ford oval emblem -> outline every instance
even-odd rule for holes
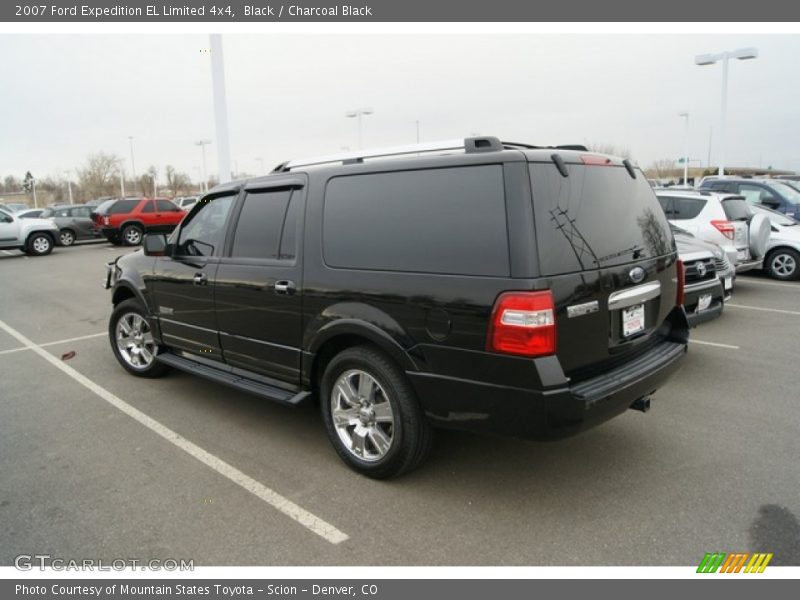
[[[629,277],[633,283],[640,283],[645,279],[646,275],[646,271],[641,267],[636,266],[629,273]]]
[[[702,278],[706,275],[706,271],[707,271],[705,264],[701,262],[698,262],[696,266],[696,271],[698,276]]]

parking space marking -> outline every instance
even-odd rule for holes
[[[750,278],[740,278],[736,280],[737,285],[743,282],[745,285],[749,283],[754,283],[754,284],[788,288],[793,289],[800,290],[800,285],[796,284],[775,282],[769,281],[763,281],[758,279]]]
[[[92,334],[70,338],[39,344],[40,347],[47,347],[61,344],[104,336],[108,335],[106,331],[100,333]],[[30,348],[26,346],[16,348],[2,351],[0,351],[0,355],[13,353],[30,350]]]
[[[338,544],[349,539],[349,536],[335,527],[264,485],[145,414],[94,382],[42,348],[0,319],[0,328],[16,339],[22,344],[114,407],[126,414],[167,441],[268,504],[274,508],[332,544]]]
[[[770,312],[781,314],[795,315],[800,316],[800,311],[795,311],[776,309],[744,305],[732,304],[727,304],[726,302],[725,307],[747,309],[759,311]]]
[[[739,350],[740,348],[739,346],[713,342],[698,340],[690,338],[689,341],[691,343],[711,346],[715,347],[719,347],[728,349]]]

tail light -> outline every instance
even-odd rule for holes
[[[107,226],[109,225],[110,221],[108,216],[104,216],[106,217],[103,217],[103,224]]]
[[[685,267],[682,261],[678,260],[676,264],[677,282],[676,305],[680,306],[684,305],[685,299]]]
[[[554,354],[556,345],[555,308],[551,290],[531,292],[507,292],[500,295],[496,301],[491,317],[487,339],[487,351],[531,357]]]
[[[712,220],[711,224],[724,235],[727,239],[733,240],[734,238],[735,229],[733,223],[729,221],[725,220]]]

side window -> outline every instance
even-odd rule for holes
[[[678,220],[686,220],[696,218],[702,210],[705,205],[706,201],[701,199],[677,197],[673,199],[672,215],[671,213],[670,218]]]
[[[220,249],[224,240],[226,221],[235,197],[236,196],[230,195],[208,199],[203,199],[191,214],[184,221],[179,234],[177,246],[177,254],[192,256],[212,256],[216,250]]]
[[[87,207],[80,207],[71,209],[71,217],[86,218],[90,217],[90,209]]]
[[[475,166],[341,176],[331,179],[326,187],[323,216],[323,247],[325,263],[332,267],[372,270],[488,276],[508,276],[510,271],[503,172],[500,165]]]
[[[140,212],[143,213],[151,213],[155,212],[154,200],[150,200],[145,203]]]
[[[740,193],[748,203],[755,204],[760,204],[763,197],[767,196],[770,194],[761,187],[749,184],[740,184]]]
[[[54,217],[67,217],[69,214],[69,209],[58,209],[54,211]]]
[[[673,199],[670,197],[656,196],[667,218],[672,218],[673,214],[673,210],[672,205]]]
[[[171,201],[167,200],[160,199],[155,201],[157,204],[157,210],[160,212],[174,212],[178,210],[177,206],[172,203]]]
[[[242,258],[255,258],[278,259],[281,248],[281,234],[292,194],[292,189],[283,189],[260,192],[253,192],[246,195],[236,228],[231,256]]]

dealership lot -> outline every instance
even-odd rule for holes
[[[772,564],[800,564],[800,451],[797,381],[800,283],[779,283],[759,275],[739,277],[733,298],[722,317],[693,331],[690,355],[678,376],[657,393],[647,416],[633,411],[583,435],[550,444],[440,431],[431,459],[419,470],[389,483],[369,480],[346,469],[330,446],[315,407],[288,409],[179,372],[153,381],[128,376],[113,358],[105,332],[111,298],[100,286],[104,263],[124,251],[103,243],[56,249],[50,257],[28,258],[16,251],[0,252],[0,427],[0,565],[12,564],[16,555],[36,553],[77,560],[85,558],[193,559],[197,565],[340,564],[696,565],[706,551],[756,550],[776,553]],[[44,351],[57,358],[74,351],[62,371],[41,355]]]

